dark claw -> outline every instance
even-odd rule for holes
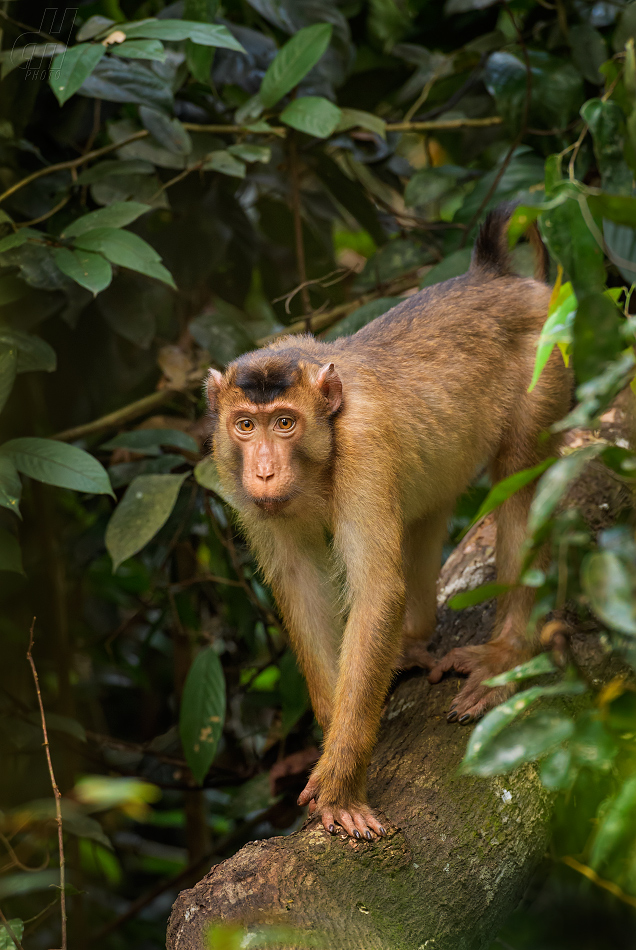
[[[458,713],[457,711],[453,710],[452,709],[447,716],[447,722],[451,723],[453,722],[457,719]]]
[[[335,828],[333,824],[330,824],[328,829],[331,834],[334,834],[335,832]]]
[[[453,711],[456,707],[457,706],[457,702],[453,702],[451,706],[449,711]]]
[[[383,826],[380,826],[380,834],[382,837],[386,836],[386,831]]]
[[[354,835],[356,838],[357,839],[361,839],[361,834],[358,829],[355,829],[354,831]]]
[[[471,716],[468,712],[459,719],[459,723],[462,724],[466,724],[471,721]]]
[[[370,841],[372,841],[372,834],[368,829],[365,836]]]

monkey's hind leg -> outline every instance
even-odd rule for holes
[[[429,653],[427,644],[435,629],[437,612],[436,587],[441,564],[443,544],[447,533],[448,512],[444,510],[412,522],[406,530],[403,548],[404,554],[404,573],[406,589],[406,602],[403,625],[401,653],[395,665],[396,671],[419,667],[429,670],[435,665],[435,658]]]
[[[499,598],[493,637],[487,644],[452,649],[429,673],[429,682],[436,683],[451,669],[468,676],[467,682],[457,696],[448,714],[447,720],[467,724],[509,697],[515,690],[514,685],[492,688],[484,685],[485,680],[511,669],[531,658],[540,648],[538,632],[528,627],[534,601],[534,589],[523,586],[513,586],[508,592]],[[555,420],[567,411],[568,385],[562,365],[553,359],[544,372],[541,386],[531,396],[524,392],[519,398],[506,435],[494,462],[493,471],[494,480],[498,481],[522,469],[534,466],[556,450],[556,439],[540,442],[540,435]],[[520,552],[526,533],[528,514],[534,493],[534,485],[528,485],[507,499],[497,512],[497,538],[496,547],[497,579],[500,584],[513,585],[517,584],[520,565]],[[544,546],[535,560],[535,567],[546,568],[549,560],[549,551]]]

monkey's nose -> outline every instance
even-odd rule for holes
[[[275,470],[268,468],[264,468],[256,471],[256,477],[260,480],[266,483],[275,477]]]

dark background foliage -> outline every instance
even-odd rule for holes
[[[478,224],[500,200],[517,201],[511,240],[537,219],[551,254],[555,292],[543,348],[558,345],[576,369],[577,405],[562,427],[589,426],[634,375],[631,287],[636,271],[636,61],[636,3],[577,0],[225,0],[94,0],[73,10],[33,0],[1,0],[0,5],[0,426],[0,757],[0,908],[25,948],[60,946],[58,857],[54,806],[27,646],[31,621],[56,778],[62,794],[69,946],[160,948],[174,894],[249,839],[292,832],[305,818],[295,801],[321,740],[269,592],[262,586],[223,500],[207,451],[201,375],[288,328],[335,335],[354,331],[418,288],[465,272]],[[505,926],[496,945],[521,948],[633,946],[636,879],[634,742],[636,702],[629,677],[598,691],[567,669],[551,693],[592,692],[592,706],[576,716],[546,713],[542,704],[517,722],[484,720],[482,753],[469,748],[465,767],[484,775],[510,768],[510,746],[522,748],[514,764],[538,760],[543,783],[559,795],[552,851],[528,901]],[[629,484],[636,462],[626,442],[576,450],[541,475],[531,518],[525,582],[538,589],[537,620],[567,603],[582,621],[591,607],[605,627],[605,647],[634,664],[636,561],[631,515],[595,540],[574,512],[558,513],[557,501],[592,457]],[[491,486],[482,477],[457,504],[449,546],[476,515]],[[532,571],[532,551],[546,539],[555,553],[549,574]],[[513,250],[521,273],[533,270],[527,244]],[[493,506],[529,476],[501,488]],[[14,946],[6,929],[0,931],[0,948]],[[545,664],[526,673],[559,673]],[[493,595],[477,590],[464,604]]]

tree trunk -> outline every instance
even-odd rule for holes
[[[388,838],[372,843],[328,835],[317,821],[310,821],[296,834],[247,843],[237,854],[214,867],[194,888],[181,892],[174,905],[168,929],[167,950],[202,950],[207,927],[218,921],[291,928],[297,933],[281,941],[286,947],[305,947],[304,935],[311,934],[312,945],[337,950],[478,950],[487,946],[524,893],[547,844],[553,798],[543,789],[534,766],[528,765],[503,778],[482,779],[455,774],[466,748],[469,729],[446,722],[446,713],[461,682],[454,676],[433,687],[419,670],[403,677],[387,702],[369,774],[369,802],[394,826]],[[446,605],[451,595],[494,579],[495,524],[490,516],[471,531],[443,566],[438,589],[438,626],[430,649],[439,656],[455,646],[487,641],[495,615],[493,602],[456,612]],[[595,529],[606,526],[629,499],[623,485],[603,467],[592,463],[569,495]],[[595,678],[608,676],[605,657],[594,636],[576,633],[571,646],[580,665]],[[588,433],[572,433],[568,439],[573,446],[590,439]],[[616,410],[610,411],[605,424],[616,432]]]

